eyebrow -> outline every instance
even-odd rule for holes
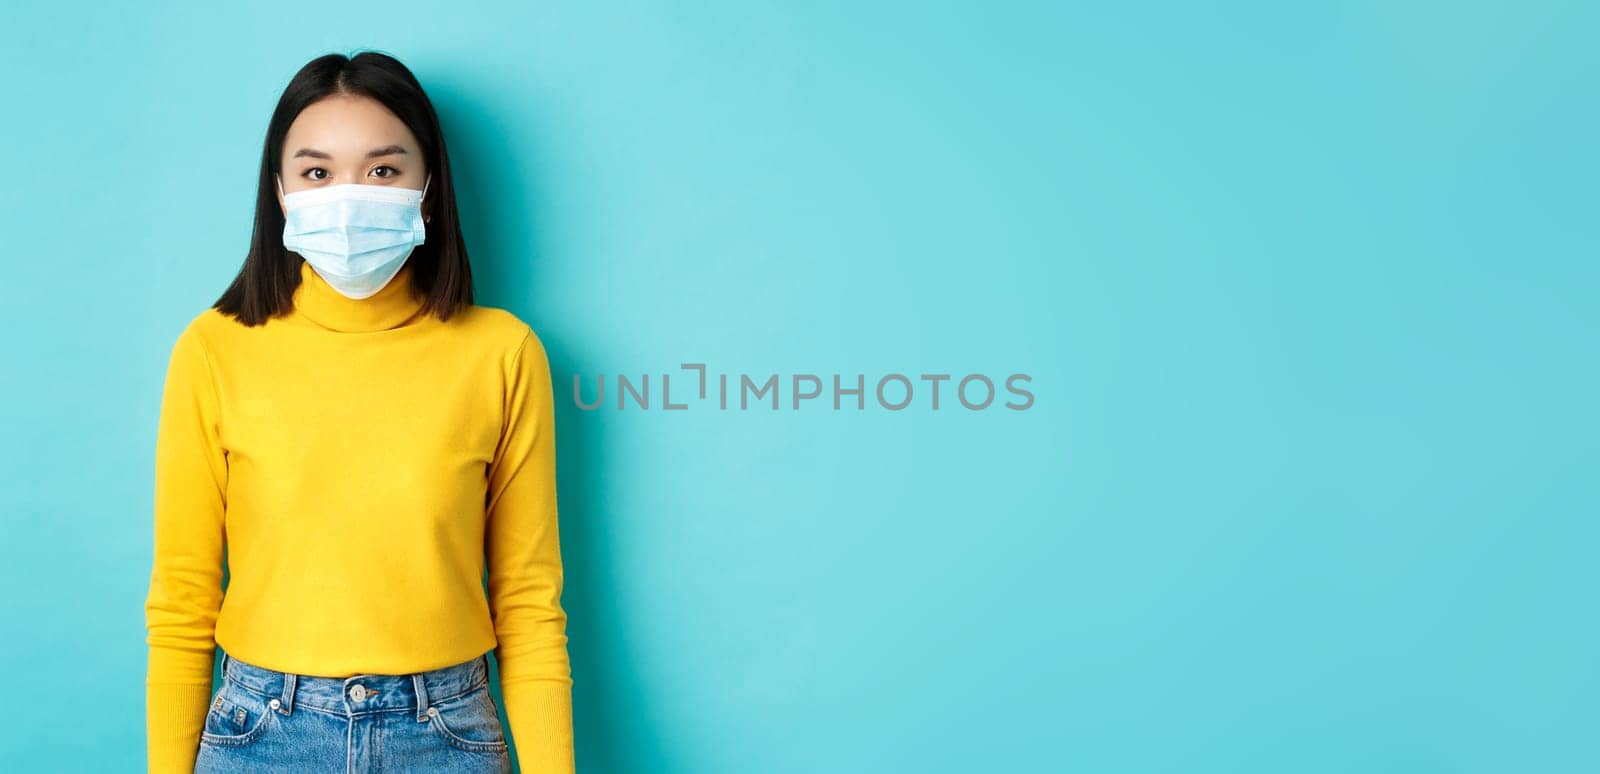
[[[390,145],[370,150],[364,158],[370,159],[391,155],[400,155],[408,153],[405,149],[398,145]],[[309,157],[323,159],[332,159],[331,155],[322,151],[310,148],[299,148],[290,158]]]

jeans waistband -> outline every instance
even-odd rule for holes
[[[288,715],[299,705],[341,714],[354,715],[405,709],[411,710],[419,721],[425,721],[430,704],[444,701],[478,689],[488,683],[487,653],[452,666],[404,675],[365,674],[342,678],[314,676],[277,671],[244,662],[230,656],[224,650],[222,659],[224,678],[266,697],[280,699],[278,712]]]

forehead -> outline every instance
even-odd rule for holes
[[[293,161],[292,155],[299,149],[308,147],[330,154],[336,159],[360,159],[371,149],[396,143],[415,155],[418,147],[415,137],[401,120],[376,100],[362,96],[337,95],[322,99],[306,107],[291,124],[285,138],[282,156],[286,162]]]

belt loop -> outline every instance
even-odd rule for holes
[[[227,667],[229,657],[226,651],[221,651],[221,673],[224,680],[226,680],[228,674]]]
[[[419,672],[412,674],[415,692],[417,697],[417,722],[424,722],[428,721],[428,710],[430,706],[430,701],[423,673]]]
[[[282,694],[280,698],[280,711],[284,716],[292,715],[297,684],[297,674],[290,672],[284,672]]]

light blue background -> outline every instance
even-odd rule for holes
[[[1596,7],[1576,2],[1221,4],[866,3],[275,3],[244,11],[219,4],[27,2],[0,11],[4,394],[3,735],[0,757],[17,770],[135,770],[143,766],[143,599],[148,586],[154,433],[165,358],[180,327],[221,292],[246,251],[260,144],[274,100],[297,67],[322,52],[382,48],[413,67],[444,116],[483,303],[511,308],[538,329],[557,376],[664,372],[697,360],[722,373],[1030,373],[1037,404],[1028,411],[927,410],[684,412],[559,409],[560,479],[580,772],[1476,772],[1597,770],[1600,625],[1595,622],[1598,392]]]

